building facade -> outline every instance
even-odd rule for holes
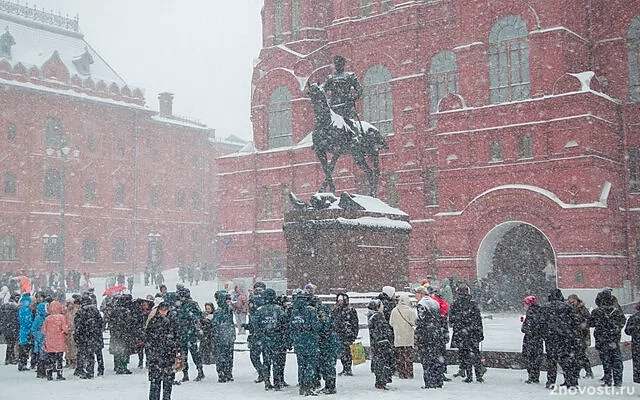
[[[172,112],[173,94],[159,94],[159,113],[146,107],[142,90],[129,86],[90,46],[79,31],[78,20],[58,16],[10,2],[0,1],[0,19],[3,29],[0,40],[0,172],[2,183],[0,194],[0,272],[22,272],[32,276],[74,271],[96,274],[119,273],[130,275],[148,269],[159,270],[185,264],[213,264],[217,258],[215,247],[216,184],[215,157],[240,148],[215,139],[213,130],[198,122],[175,116]]]
[[[356,73],[365,90],[357,105],[360,117],[386,132],[390,149],[381,154],[382,179],[378,197],[410,214],[412,227],[410,250],[411,279],[418,281],[429,273],[439,280],[453,275],[466,280],[483,279],[507,285],[514,283],[529,285],[538,280],[588,296],[601,287],[612,287],[623,301],[630,301],[638,281],[640,230],[640,49],[640,0],[501,1],[471,0],[350,0],[344,1],[266,0],[263,9],[263,48],[253,74],[252,116],[254,127],[254,147],[219,159],[220,192],[224,203],[218,236],[221,260],[219,274],[269,279],[287,276],[282,223],[289,190],[301,198],[309,197],[320,185],[323,175],[310,144],[314,113],[304,87],[310,82],[322,82],[332,70],[332,57],[338,53],[348,58],[347,69]],[[339,160],[334,175],[338,190],[367,194],[363,175],[350,159]]]

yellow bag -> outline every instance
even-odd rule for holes
[[[353,361],[353,365],[358,365],[366,362],[365,350],[363,344],[360,342],[356,342],[350,345],[350,349]]]

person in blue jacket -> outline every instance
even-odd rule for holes
[[[31,330],[33,322],[33,315],[30,307],[32,301],[30,293],[24,293],[20,301],[21,306],[18,314],[18,318],[20,326],[19,339],[19,350],[18,371],[24,371],[29,370],[27,363],[32,347],[32,339]]]
[[[36,306],[37,314],[33,321],[31,329],[31,333],[33,337],[33,353],[36,358],[37,356],[37,378],[46,378],[45,359],[46,354],[43,348],[45,337],[41,330],[44,321],[48,314],[47,311],[47,302],[41,302]]]
[[[218,382],[223,383],[233,381],[233,370],[234,346],[236,335],[233,312],[231,308],[231,296],[226,290],[216,291],[214,296],[219,308],[213,313],[212,326],[214,334],[214,341],[216,345],[216,367],[218,374]]]
[[[298,368],[299,394],[304,396],[315,395],[313,388],[314,382],[316,378],[317,363],[319,350],[319,334],[321,326],[315,309],[309,305],[309,294],[301,291],[295,295],[289,328],[291,339],[297,360]]]

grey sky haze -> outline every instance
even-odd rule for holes
[[[224,138],[232,134],[247,140],[252,140],[250,117],[250,93],[253,62],[258,57],[262,39],[260,11],[264,0],[31,0],[28,5],[69,16],[79,15],[80,29],[86,40],[130,86],[144,89],[147,107],[158,110],[157,94],[164,91],[174,93],[174,114],[196,119],[215,129],[217,137]]]

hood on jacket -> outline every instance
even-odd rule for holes
[[[45,319],[48,314],[47,311],[47,304],[46,302],[42,302],[37,305],[37,311],[38,315]]]
[[[299,309],[306,307],[309,304],[310,294],[304,291],[300,291],[294,295],[293,306],[294,308]]]
[[[336,295],[336,304],[341,298],[343,301],[343,305],[346,306],[349,304],[349,296],[345,293],[341,292]]]
[[[605,307],[613,306],[614,305],[614,301],[613,296],[611,290],[607,289],[605,289],[598,293],[595,300],[596,305],[600,307],[600,306]]]
[[[411,305],[411,301],[409,297],[406,293],[404,293],[400,295],[398,299],[398,305],[402,305],[409,306]]]
[[[277,296],[275,290],[271,288],[266,288],[268,289],[265,289],[262,295],[266,304],[275,304],[276,298]]]
[[[226,306],[226,300],[230,298],[230,294],[225,290],[220,290],[215,292],[214,297],[218,306],[222,307]]]
[[[64,314],[65,310],[65,308],[63,304],[56,300],[53,300],[49,305],[48,309],[50,314],[53,315],[60,314]]]
[[[20,302],[21,306],[24,307],[30,307],[30,306],[32,302],[31,296],[28,294],[26,293],[21,297]]]
[[[548,300],[551,301],[557,300],[560,301],[564,301],[564,298],[561,290],[556,288],[551,290],[548,296]]]

